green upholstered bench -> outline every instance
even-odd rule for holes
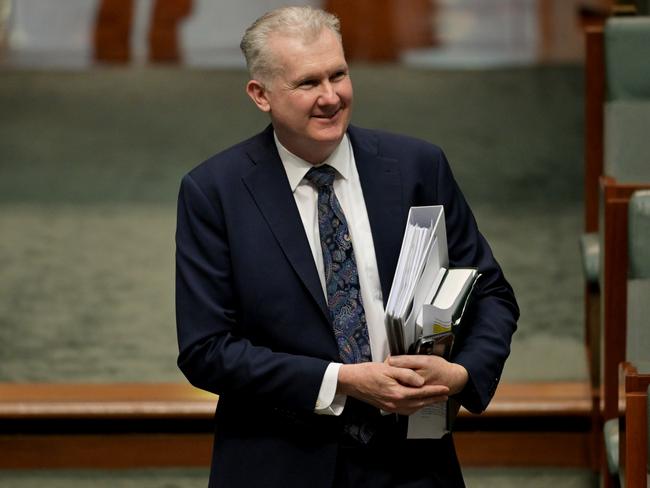
[[[632,476],[638,479],[639,463],[635,458],[641,444],[647,450],[647,439],[634,439],[640,435],[647,437],[647,425],[639,432],[638,406],[630,405],[630,397],[634,403],[639,401],[639,381],[650,381],[650,334],[650,190],[641,190],[633,193],[629,200],[627,226],[628,263],[627,269],[626,323],[624,328],[619,327],[619,334],[625,334],[625,362],[632,366],[625,371],[625,412],[627,432],[624,446],[620,440],[620,420],[618,415],[606,421],[603,430],[607,463],[611,475],[628,478]],[[641,465],[647,475],[647,455]],[[625,471],[619,468],[624,458],[627,464]],[[642,415],[646,415],[646,408],[644,404]],[[635,469],[635,474],[630,473],[630,469]],[[630,421],[636,426],[632,428]],[[630,420],[631,415],[636,418]]]
[[[598,173],[607,175],[622,183],[650,181],[650,165],[647,160],[647,156],[650,152],[650,139],[647,135],[650,127],[650,64],[644,60],[650,59],[650,17],[635,17],[633,18],[611,18],[606,24],[604,31],[604,38],[597,37],[592,43],[604,42],[604,64],[599,60],[592,61],[596,66],[586,73],[589,78],[604,76],[604,87],[606,91],[597,88],[595,97],[587,103],[594,105],[604,105],[603,123],[604,127],[603,161],[598,163],[588,163],[600,166]],[[599,276],[597,239],[592,229],[587,229],[587,234],[581,240],[581,246],[585,278],[590,283],[597,284]],[[588,130],[586,152],[601,142],[589,140],[590,135]],[[600,48],[596,48],[596,56],[603,53]],[[605,99],[598,100],[597,97],[605,95]],[[599,107],[593,107],[592,111],[599,111]],[[589,185],[594,186],[595,182],[591,181]],[[604,73],[597,72],[604,69]]]
[[[619,183],[642,182],[650,182],[650,165],[647,158],[650,153],[650,138],[648,134],[650,127],[650,63],[646,61],[650,58],[650,17],[635,17],[633,18],[612,18],[606,24],[604,32],[604,61],[606,97],[604,101],[604,137],[602,173],[615,179]],[[599,275],[598,266],[598,249],[594,233],[590,231],[581,241],[585,277],[589,283],[597,283]]]
[[[611,279],[612,267],[624,266],[626,248],[621,259],[604,256],[605,234],[620,231],[617,215],[625,211],[626,201],[635,189],[650,187],[650,167],[647,157],[650,152],[650,137],[646,136],[650,123],[650,63],[640,61],[650,59],[650,17],[610,18],[603,29],[594,28],[587,30],[587,46],[585,100],[586,117],[585,136],[585,232],[580,240],[580,246],[585,286],[585,339],[591,382],[597,398],[608,377],[617,383],[618,363],[625,358],[618,353],[614,353],[614,363],[608,365],[602,337],[605,333],[605,323],[618,313],[612,302],[620,301],[621,297],[610,295],[609,305],[601,296],[606,280]],[[606,405],[605,418],[615,418],[615,408]],[[620,351],[624,347],[621,339],[614,349]],[[617,394],[611,384],[609,388],[611,398]],[[607,204],[615,201],[614,206],[607,209]],[[605,269],[607,260],[610,269]],[[614,283],[615,287],[626,286]]]
[[[594,29],[587,31],[585,158],[585,234],[580,240],[585,281],[585,342],[594,401],[594,437],[600,445],[594,449],[602,449],[603,433],[609,448],[607,462],[600,467],[607,487],[618,464],[613,440],[617,438],[618,419],[619,365],[626,357],[625,325],[627,312],[627,273],[628,247],[627,236],[628,202],[635,190],[650,187],[650,165],[647,158],[650,153],[650,137],[646,136],[650,122],[650,65],[640,60],[650,59],[650,18],[611,18],[602,30]],[[594,192],[595,181],[599,190]]]

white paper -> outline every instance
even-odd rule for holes
[[[447,417],[447,402],[441,402],[425,407],[408,417],[408,424],[407,439],[439,439],[448,432]]]
[[[426,297],[433,287],[437,289],[442,279],[440,267],[448,267],[447,242],[443,206],[429,206],[427,207],[414,207],[410,210],[395,274],[387,304],[385,321],[387,326],[390,346],[393,354],[406,352],[417,336],[416,317]]]

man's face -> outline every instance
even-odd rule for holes
[[[259,108],[270,113],[273,125],[280,142],[294,154],[314,164],[320,163],[334,150],[341,140],[349,124],[351,113],[353,91],[346,61],[340,41],[334,33],[325,27],[316,40],[307,44],[296,38],[277,35],[270,38],[269,48],[280,68],[279,73],[262,90],[261,103],[253,97]]]

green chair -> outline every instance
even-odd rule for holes
[[[610,332],[612,328],[617,329],[619,336],[625,335],[625,365],[619,377],[624,378],[624,384],[616,384],[616,388],[624,387],[624,422],[619,418],[618,409],[621,399],[616,395],[616,415],[605,422],[603,430],[608,471],[613,476],[618,476],[624,486],[644,486],[647,475],[647,428],[646,409],[647,397],[644,393],[650,381],[650,190],[641,190],[633,193],[629,200],[627,222],[627,282],[625,327],[616,323],[607,325]],[[620,436],[621,425],[626,426],[626,436]],[[607,354],[609,345],[605,341],[604,349]],[[620,465],[624,459],[625,466]]]
[[[650,466],[649,462],[650,446],[650,402],[648,402],[648,394],[650,390],[650,360],[636,363],[625,362],[621,366],[621,378],[625,385],[621,397],[624,412],[619,421],[619,428],[622,435],[618,436],[616,440],[619,450],[617,458],[620,463],[619,470],[620,486],[634,488],[646,488],[650,483]]]
[[[612,18],[606,23],[604,37],[605,46],[606,96],[604,119],[604,174],[613,177],[620,183],[650,181],[650,165],[648,161],[650,118],[650,17],[626,17],[624,18]]]
[[[628,232],[628,282],[627,305],[626,360],[635,363],[650,361],[650,190],[635,192],[629,203]],[[648,159],[650,165],[650,153]]]
[[[586,97],[585,172],[585,212],[586,230],[581,242],[585,275],[588,282],[597,284],[599,277],[599,254],[596,234],[598,229],[597,218],[597,195],[598,178],[602,175],[610,176],[620,182],[650,181],[650,167],[647,163],[647,149],[650,143],[646,136],[650,121],[650,60],[650,17],[611,17],[604,27],[590,27],[585,34],[587,46],[585,92]],[[650,0],[643,0],[636,3],[645,4],[646,14]]]
[[[585,101],[585,230],[580,242],[585,280],[585,336],[590,376],[596,397],[607,373],[607,366],[600,365],[605,359],[601,350],[603,318],[607,305],[600,302],[605,272],[603,268],[605,260],[602,250],[604,235],[603,222],[606,218],[604,199],[608,197],[625,200],[637,188],[650,187],[650,164],[646,161],[650,150],[650,137],[646,136],[650,127],[650,64],[645,60],[650,59],[650,17],[611,17],[603,29],[596,26],[587,30],[587,43]],[[616,364],[613,371],[609,371],[610,376],[617,377]],[[593,404],[600,403],[597,397]]]
[[[650,18],[635,17],[617,18],[609,18],[602,30],[596,27],[587,30],[587,48],[585,97],[585,234],[581,240],[581,244],[585,277],[585,341],[593,395],[595,452],[602,450],[601,432],[603,421],[618,418],[618,366],[625,358],[625,336],[619,325],[626,322],[627,266],[627,207],[630,196],[637,190],[650,187],[650,137],[646,136],[650,127],[650,64],[646,60],[650,59]],[[608,470],[603,466],[603,475],[607,476]]]

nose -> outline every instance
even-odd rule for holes
[[[333,84],[328,80],[323,83],[321,92],[318,101],[319,105],[324,106],[338,104],[339,98],[335,88]]]

